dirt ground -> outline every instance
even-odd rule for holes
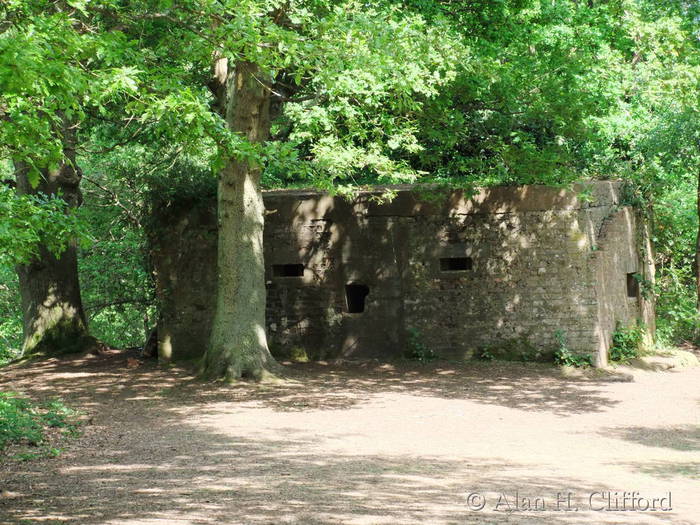
[[[279,385],[208,385],[196,382],[186,369],[161,369],[151,362],[137,363],[125,353],[112,352],[105,355],[46,361],[1,370],[0,390],[20,391],[38,400],[57,395],[87,414],[83,436],[70,442],[62,456],[26,462],[4,459],[0,465],[0,523],[179,524],[242,523],[356,524],[469,523],[577,524],[581,523],[700,524],[700,368],[634,372],[634,382],[612,381],[608,378],[566,377],[552,366],[501,363],[289,365],[289,380]],[[653,504],[657,511],[639,509]]]

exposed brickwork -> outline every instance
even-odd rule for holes
[[[571,350],[592,353],[603,365],[616,322],[628,323],[653,314],[653,308],[642,297],[627,297],[627,273],[650,271],[642,267],[639,247],[642,242],[633,210],[619,205],[617,184],[600,182],[572,191],[533,186],[485,189],[470,198],[460,193],[418,193],[402,187],[391,202],[377,202],[378,193],[364,193],[351,202],[338,197],[303,191],[268,192],[265,197],[268,213],[265,232],[266,267],[268,288],[268,334],[274,354],[285,355],[301,347],[312,359],[342,356],[399,357],[417,336],[424,346],[447,358],[467,358],[484,351],[551,355],[557,343],[555,333],[561,330]],[[200,211],[164,212],[172,226],[166,235],[159,235],[154,251],[162,309],[162,338],[170,338],[174,358],[200,356],[206,346],[216,288],[216,253],[214,204]],[[347,284],[365,285],[369,288],[362,313],[348,313]],[[275,276],[272,265],[304,265],[303,276]],[[577,198],[583,188],[587,191],[588,199]]]

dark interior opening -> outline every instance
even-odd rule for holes
[[[302,277],[304,273],[304,264],[280,264],[272,266],[273,276],[276,277]]]
[[[473,260],[469,257],[452,257],[448,258],[440,258],[440,270],[444,272],[447,271],[457,271],[472,270],[473,266]]]
[[[626,277],[627,289],[627,294],[629,298],[637,298],[639,294],[639,284],[638,275],[635,271],[635,273],[628,273]]]
[[[369,293],[369,288],[367,285],[359,284],[349,284],[345,286],[347,304],[349,313],[362,313],[365,309],[365,299]]]

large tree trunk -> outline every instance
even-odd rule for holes
[[[203,361],[202,375],[206,378],[233,381],[243,377],[261,379],[278,366],[268,350],[265,327],[266,290],[264,276],[263,243],[264,207],[260,185],[261,169],[258,163],[242,155],[230,159],[220,174],[218,188],[218,285],[215,316],[209,346]],[[269,132],[269,92],[256,77],[259,73],[255,65],[247,62],[238,62],[232,77],[226,83],[226,120],[230,129],[246,137],[250,143],[260,143],[267,139]]]
[[[74,239],[66,239],[66,249],[58,256],[53,255],[46,247],[40,244],[37,257],[27,263],[17,267],[22,302],[24,335],[23,354],[38,353],[55,354],[84,351],[95,341],[88,336],[87,324],[81,298],[78,276],[76,243]],[[75,164],[74,132],[66,127],[64,134],[64,153],[67,161],[56,170],[43,170],[39,185],[33,188],[27,177],[28,167],[20,162],[15,164],[18,194],[35,194],[58,195],[68,203],[69,209],[78,207],[83,202],[79,187],[81,175]]]

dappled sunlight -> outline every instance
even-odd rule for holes
[[[395,199],[380,202],[381,188],[359,192],[351,201],[314,190],[282,190],[266,192],[265,273],[267,292],[266,322],[271,350],[278,358],[398,358],[419,348],[447,359],[464,359],[485,354],[550,362],[555,351],[565,349],[574,354],[600,353],[601,364],[610,342],[609,324],[633,318],[639,307],[628,299],[623,284],[635,248],[634,219],[627,208],[618,209],[619,183],[598,181],[565,189],[540,186],[483,187],[474,194],[456,189],[444,192],[435,187],[395,186]],[[168,244],[169,250],[156,257],[163,288],[172,291],[164,300],[164,323],[172,333],[175,357],[198,357],[203,351],[202,342],[207,340],[211,322],[211,304],[206,299],[216,293],[216,249],[212,237],[198,234],[215,228],[214,216],[185,211],[176,216],[179,222],[192,215],[190,235]],[[598,266],[605,262],[611,285],[596,287]],[[366,290],[361,301],[353,300],[353,286]],[[287,267],[302,268],[291,276],[280,270]],[[600,302],[614,303],[616,308],[601,310]]]
[[[445,364],[433,363],[424,365],[407,362],[383,363],[372,361],[336,365],[313,363],[284,366],[285,381],[280,384],[203,385],[194,379],[193,370],[181,368],[161,369],[153,361],[146,361],[134,368],[127,368],[128,355],[113,351],[99,356],[77,356],[62,360],[41,361],[16,370],[16,380],[42,379],[41,384],[32,384],[32,390],[49,396],[61,391],[64,397],[79,400],[89,405],[94,404],[94,395],[118,392],[134,403],[190,393],[201,401],[231,400],[242,401],[252,399],[263,403],[278,411],[299,411],[317,409],[344,409],[360,404],[381,393],[393,392],[450,399],[467,399],[477,402],[568,415],[585,411],[597,412],[605,410],[617,402],[606,398],[600,388],[604,381],[576,378],[562,378],[557,368],[548,365],[490,362]]]
[[[631,463],[624,465],[631,470],[650,475],[657,478],[666,479],[671,479],[679,477],[695,480],[700,479],[700,461],[694,461],[651,461],[647,462],[643,461],[636,463]]]
[[[544,523],[556,525],[589,523],[692,524],[697,455],[691,456],[695,435],[682,418],[697,399],[682,398],[662,416],[669,426],[654,418],[646,421],[669,447],[689,442],[692,450],[668,449],[627,442],[647,397],[630,395],[635,383],[611,383],[584,377],[564,378],[554,366],[483,361],[471,364],[391,362],[314,363],[287,365],[281,383],[200,383],[187,368],[161,368],[149,360],[127,367],[131,354],[116,352],[7,367],[0,381],[4,389],[19,390],[38,398],[57,394],[86,412],[92,421],[60,457],[27,463],[5,462],[0,470],[13,497],[0,501],[0,522],[47,521],[100,524],[241,523],[365,524],[460,523]],[[583,508],[588,493],[603,490],[640,490],[652,495],[673,489],[674,511],[649,514],[599,513]],[[493,508],[503,495],[514,500],[516,490],[522,497],[543,499],[551,508],[560,492],[572,491],[583,506],[578,512],[508,513]],[[681,374],[642,375],[641,380],[696,384],[699,371],[690,368]],[[465,496],[474,491],[482,493],[489,505],[480,512],[469,510]],[[682,436],[666,443],[661,429]],[[649,450],[642,460],[638,458],[640,449]]]
[[[563,415],[585,411],[603,411],[616,402],[607,398],[600,392],[596,381],[563,380],[555,367],[544,365],[532,365],[493,363],[484,364],[480,363],[459,364],[446,366],[437,364],[417,365],[402,363],[398,369],[389,365],[355,365],[327,366],[314,364],[294,366],[290,373],[291,377],[306,370],[315,370],[322,375],[315,377],[301,377],[302,384],[286,389],[276,390],[268,397],[264,391],[259,394],[277,410],[297,410],[301,408],[342,408],[354,405],[373,395],[388,392],[395,392],[451,399],[467,399],[483,403],[543,411],[550,411]],[[334,396],[328,397],[330,386],[335,392]]]
[[[700,451],[700,425],[683,425],[681,426],[653,427],[635,426],[619,428],[610,428],[604,430],[606,434],[624,440],[650,447],[659,447],[682,451]]]

